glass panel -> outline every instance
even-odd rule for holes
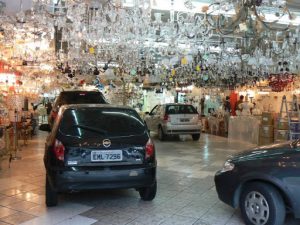
[[[136,111],[128,109],[108,108],[83,108],[81,109],[72,109],[66,110],[64,114],[59,128],[61,133],[68,136],[85,137],[101,137],[105,136],[114,137],[138,135],[142,134],[147,130],[143,122],[138,115]]]
[[[168,105],[167,108],[167,114],[197,114],[197,110],[191,105]]]
[[[102,104],[106,103],[103,96],[100,92],[64,92],[66,93],[62,93],[58,100],[56,104],[60,106],[62,105],[69,104],[91,104],[89,103],[96,104]]]

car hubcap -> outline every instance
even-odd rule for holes
[[[264,225],[268,222],[269,216],[269,207],[267,201],[263,195],[258,192],[254,191],[251,192],[247,194],[245,201],[245,209],[247,216],[252,223],[256,225]]]

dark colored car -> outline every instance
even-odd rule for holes
[[[157,185],[156,180],[156,164],[155,147],[150,137],[146,126],[136,111],[130,108],[126,107],[106,105],[86,105],[70,105],[61,107],[50,134],[47,138],[44,157],[44,162],[46,170],[46,206],[54,206],[57,204],[58,194],[62,192],[105,189],[121,189],[134,188],[139,191],[141,199],[148,201],[155,198]],[[50,131],[50,127],[47,123],[40,127],[41,130]]]
[[[284,224],[285,216],[286,212],[290,212],[294,214],[295,218],[300,218],[300,146],[298,141],[291,143],[284,143],[256,148],[248,152],[242,153],[227,160],[222,170],[218,171],[215,176],[216,189],[220,200],[235,208],[240,207],[243,219],[247,225],[279,225]]]
[[[97,91],[93,91],[75,90],[72,90],[68,91],[64,91],[60,92],[59,96],[58,96],[53,104],[48,120],[49,120],[49,124],[52,126],[60,107],[64,105],[75,104],[107,104],[107,102],[105,98],[101,92]]]

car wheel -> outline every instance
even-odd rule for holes
[[[242,192],[240,199],[240,205],[242,216],[246,224],[247,225],[280,225],[284,224],[285,216],[285,205],[281,195],[274,187],[268,184],[257,182],[248,184]]]
[[[158,128],[158,138],[160,141],[164,141],[166,137],[166,135],[165,135],[163,130],[161,126]]]
[[[157,189],[157,182],[154,183],[154,184],[148,187],[140,188],[139,191],[140,196],[142,200],[146,201],[150,201],[154,199],[156,195]]]
[[[192,137],[194,141],[198,141],[200,138],[200,134],[192,134]]]
[[[57,192],[53,190],[46,175],[46,186],[45,184],[46,192],[46,206],[49,207],[56,206],[58,202],[58,196]]]

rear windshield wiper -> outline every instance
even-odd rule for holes
[[[83,125],[79,125],[79,124],[77,125],[73,125],[73,127],[75,127],[87,130],[98,133],[106,135],[107,133],[108,132],[102,129],[92,127]]]

